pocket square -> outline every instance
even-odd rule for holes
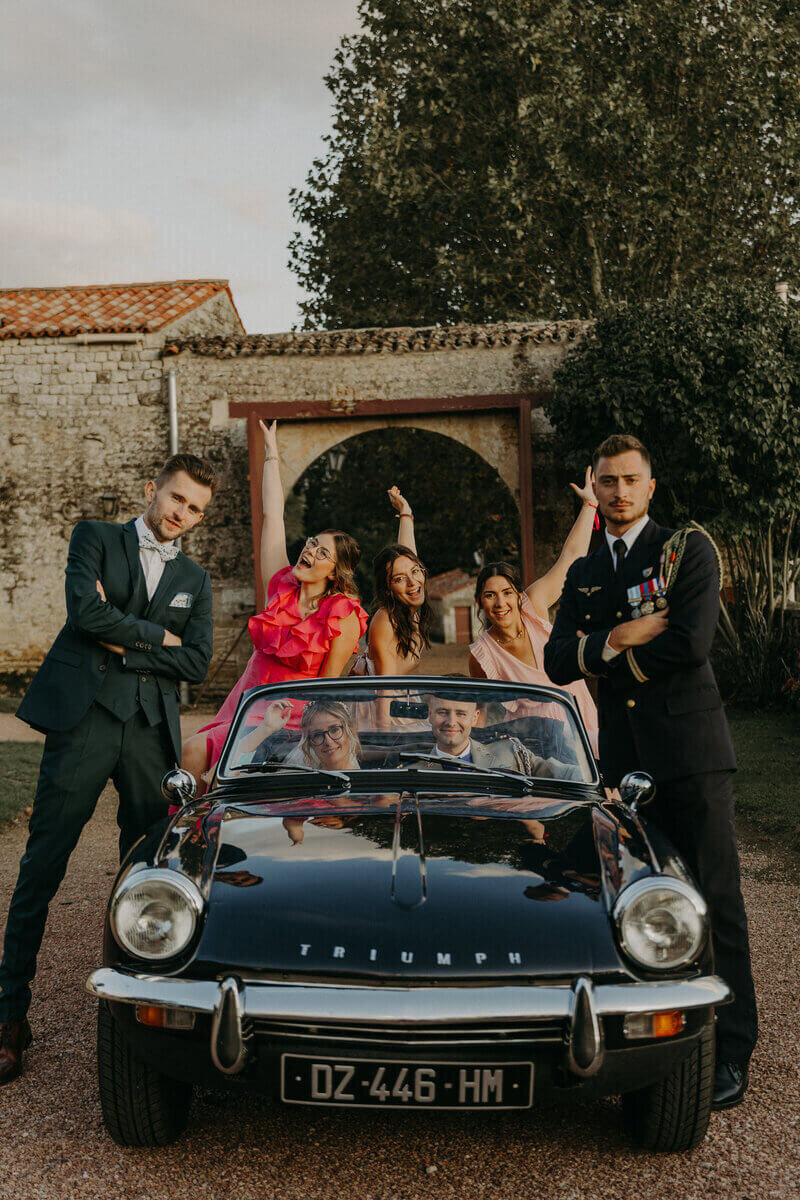
[[[169,608],[190,608],[192,603],[193,597],[191,593],[182,592],[175,595],[169,604]]]

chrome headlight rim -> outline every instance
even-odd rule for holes
[[[614,907],[613,915],[619,943],[626,956],[639,967],[655,972],[668,972],[682,969],[696,961],[708,939],[708,911],[706,902],[697,890],[681,879],[665,875],[647,877],[630,884],[619,896]],[[624,920],[633,903],[643,895],[658,890],[672,891],[690,902],[700,923],[700,934],[690,952],[682,954],[682,958],[663,964],[644,960],[634,952],[624,931]]]
[[[147,868],[131,872],[117,888],[112,898],[109,909],[109,925],[115,940],[124,952],[134,958],[149,962],[167,962],[176,958],[185,951],[194,938],[204,907],[203,897],[195,884],[184,876],[167,868]],[[140,949],[134,949],[125,941],[119,931],[117,923],[117,914],[121,903],[133,888],[150,881],[172,888],[186,900],[193,919],[191,931],[179,948],[171,950],[169,954],[157,953],[148,953]]]

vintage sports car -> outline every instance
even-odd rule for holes
[[[568,695],[558,689],[452,678],[390,677],[312,681],[254,688],[242,698],[210,791],[196,799],[192,777],[176,770],[163,787],[179,811],[137,844],[120,871],[109,902],[103,962],[87,984],[100,1001],[98,1035],[100,1095],[106,1128],[122,1146],[166,1144],[183,1131],[195,1081],[259,1090],[288,1104],[389,1109],[524,1109],[554,1098],[621,1095],[623,1119],[635,1141],[653,1150],[686,1150],[703,1139],[709,1118],[714,1062],[714,1008],[728,999],[728,987],[713,973],[705,903],[673,849],[636,811],[653,791],[648,776],[628,776],[617,799],[606,799],[578,712]]]

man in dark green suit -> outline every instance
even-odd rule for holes
[[[49,904],[63,879],[70,856],[109,778],[117,788],[120,858],[166,810],[159,786],[164,773],[180,760],[181,740],[177,690],[180,679],[199,684],[206,674],[212,651],[211,583],[208,573],[180,552],[175,542],[199,523],[217,485],[212,466],[200,458],[175,454],[145,487],[147,506],[144,515],[123,525],[93,521],[80,521],[71,537],[66,575],[67,619],[23,699],[16,715],[46,736],[28,840],[8,915],[0,974],[0,1084],[9,1082],[21,1072],[22,1056],[32,1038],[27,1016],[38,951],[43,937]]]

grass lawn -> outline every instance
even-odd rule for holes
[[[19,705],[21,697],[17,695],[8,695],[0,694],[0,713],[14,713]]]
[[[800,712],[729,709],[728,715],[739,766],[735,781],[737,813],[744,827],[748,825],[759,834],[777,835],[784,843],[800,848]]]
[[[42,743],[0,742],[0,827],[21,810],[30,805],[33,799],[42,751]]]

